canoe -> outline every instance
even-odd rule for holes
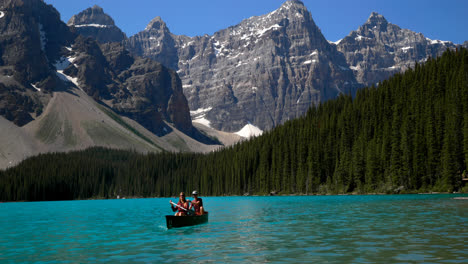
[[[182,216],[166,215],[166,219],[167,227],[168,229],[182,227],[187,226],[191,226],[201,224],[208,222],[208,215],[207,211],[204,215],[196,216]]]

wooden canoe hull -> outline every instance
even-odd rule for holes
[[[197,216],[180,216],[166,215],[166,221],[167,227],[168,229],[182,227],[187,226],[191,226],[201,224],[208,222],[208,213],[203,214],[205,215]]]

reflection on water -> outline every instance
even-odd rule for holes
[[[203,225],[167,230],[164,215],[172,213],[168,205],[168,199],[150,199],[0,204],[0,261],[27,262],[39,261],[56,262],[70,261],[75,262],[185,262],[273,262],[384,263],[466,263],[468,256],[465,244],[468,239],[468,200],[452,200],[453,195],[402,195],[398,196],[307,196],[273,197],[205,197],[205,204],[210,213],[209,223]]]

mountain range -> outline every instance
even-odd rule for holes
[[[28,156],[44,152],[77,150],[95,146],[132,149],[142,152],[179,151],[210,151],[220,146],[220,142],[192,125],[187,101],[183,93],[181,81],[176,72],[152,60],[131,55],[121,44],[115,42],[102,44],[91,38],[84,37],[60,20],[60,14],[51,6],[40,0],[8,0],[2,2],[0,25],[0,116],[1,145],[0,152],[0,167],[11,166]]]
[[[303,115],[311,106],[335,97],[340,93],[354,94],[359,87],[374,85],[396,73],[401,72],[432,57],[440,56],[447,48],[454,49],[459,46],[447,41],[431,40],[418,33],[400,27],[389,22],[380,14],[373,12],[363,25],[338,42],[327,41],[313,20],[311,14],[300,0],[288,0],[278,9],[266,15],[248,18],[238,24],[209,35],[191,37],[173,34],[163,20],[159,17],[154,18],[143,31],[121,41],[131,53],[157,61],[177,72],[182,80],[184,93],[187,98],[193,120],[223,131],[233,132],[252,125],[262,130],[268,130],[290,119]],[[96,21],[84,18],[90,13],[89,9],[77,15],[69,21],[69,25],[78,18],[85,23],[97,27]],[[99,26],[99,30],[106,31],[107,27]],[[96,7],[95,12],[102,10]]]
[[[355,94],[356,90],[366,85],[372,85],[431,57],[437,56],[447,49],[460,46],[450,42],[427,39],[421,34],[391,24],[380,14],[372,13],[367,22],[337,43],[326,40],[302,1],[288,0],[280,8],[266,15],[248,18],[236,25],[209,35],[192,37],[172,34],[164,21],[159,17],[154,18],[143,31],[128,37],[115,24],[113,19],[97,5],[74,16],[65,25],[56,9],[40,0],[2,0],[0,15],[0,124],[1,133],[0,167],[11,166],[28,156],[44,152],[82,149],[92,146],[132,149],[143,152],[154,151],[209,151],[238,141],[243,136],[257,135],[289,120],[303,115],[311,106],[343,94]]]

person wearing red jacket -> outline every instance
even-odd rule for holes
[[[175,214],[175,216],[186,216],[189,206],[189,201],[186,200],[184,192],[181,192],[179,198],[179,200],[176,207],[173,206],[172,200],[170,200],[171,208],[174,212],[177,211]]]

